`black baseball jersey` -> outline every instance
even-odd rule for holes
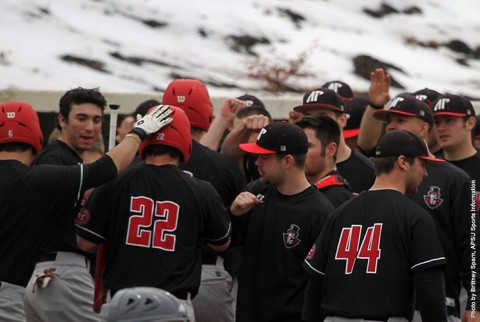
[[[80,209],[81,203],[73,203],[70,209],[65,209],[65,215],[48,227],[48,232],[41,246],[42,252],[67,251],[74,252],[80,252],[76,243],[76,237],[74,221]],[[35,159],[33,163],[37,165],[41,164],[62,165],[73,165],[83,163],[83,161],[79,155],[65,143],[59,140],[55,140],[44,148],[40,154]],[[79,200],[82,200],[84,192],[82,190]]]
[[[334,169],[317,183],[315,185],[319,191],[323,193],[330,201],[335,208],[339,207],[341,205],[348,200],[353,197],[353,193],[350,189],[348,182]]]
[[[112,179],[116,174],[116,168],[110,157],[105,156],[96,164],[62,167],[45,165],[29,167],[22,163],[12,160],[1,160],[0,165],[0,210],[0,280],[17,285],[26,286],[33,271],[40,247],[40,242],[48,236],[49,232],[48,228],[58,221],[63,221],[66,216],[73,222],[73,218],[69,218],[67,214],[75,203],[80,202],[79,195],[82,190],[91,188]]]
[[[195,141],[193,141],[192,152],[188,163],[179,165],[183,170],[195,177],[209,182],[213,185],[222,199],[225,205],[231,204],[235,198],[241,191],[245,184],[245,180],[237,163],[231,157],[218,153]]]
[[[445,285],[447,314],[460,317],[459,298],[461,284],[467,289],[470,289],[472,278],[472,271],[476,272],[477,285],[480,285],[478,278],[478,269],[471,269],[471,261],[470,236],[471,228],[470,203],[471,199],[470,186],[470,178],[464,171],[447,162],[442,163],[434,162],[429,162],[426,167],[428,176],[419,187],[417,193],[408,197],[429,212],[435,224],[447,263],[445,270]],[[480,295],[477,289],[476,298]]]
[[[80,236],[97,244],[108,239],[106,251],[106,267],[104,279],[106,287],[114,291],[128,287],[147,286],[162,288],[174,294],[190,293],[196,295],[200,284],[201,266],[201,246],[204,239],[209,243],[219,245],[228,241],[230,234],[230,222],[228,214],[220,198],[213,187],[209,183],[189,176],[177,167],[172,165],[157,166],[146,164],[139,164],[129,170],[112,182],[96,189],[89,198],[86,206],[82,211],[83,219],[79,224],[78,232]]]
[[[346,160],[336,164],[338,172],[342,175],[341,176],[347,180],[349,184],[351,189],[354,193],[358,193],[362,191],[368,190],[373,184],[375,180],[375,174],[374,165],[373,161],[368,158],[359,152],[352,149],[351,156]]]
[[[336,316],[374,320],[380,320],[390,317],[404,317],[411,320],[413,316],[414,302],[413,275],[416,271],[446,264],[433,221],[426,211],[396,190],[378,190],[364,192],[342,205],[328,218],[320,235],[306,258],[304,266],[312,275],[323,276],[322,301],[321,306],[327,316]]]
[[[246,189],[256,195],[260,199],[260,203],[247,213],[233,219],[235,234],[244,245],[244,251],[240,271],[236,313],[238,322],[271,321],[299,321],[303,307],[304,293],[308,278],[302,267],[302,262],[320,231],[328,215],[334,208],[325,196],[312,186],[300,193],[292,196],[283,195],[274,187],[270,185],[263,185],[257,180],[249,184]]]

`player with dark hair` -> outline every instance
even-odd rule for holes
[[[380,140],[376,152],[376,180],[370,190],[362,193],[339,207],[327,220],[322,231],[305,260],[304,267],[312,275],[306,297],[304,316],[306,321],[319,321],[326,316],[326,321],[349,321],[349,319],[358,319],[382,321],[409,321],[413,318],[415,291],[417,300],[417,306],[424,321],[447,321],[443,272],[445,260],[432,218],[426,211],[403,195],[416,193],[419,185],[427,176],[425,165],[427,161],[441,162],[442,160],[430,157],[425,142],[416,135],[408,131],[398,130],[389,132]]]
[[[111,302],[103,306],[108,310],[107,314],[106,322],[189,322],[186,309],[182,303],[173,295],[161,289],[149,287],[135,287],[121,290],[115,294]]]
[[[188,79],[176,79],[171,82],[165,91],[162,102],[166,104],[171,104],[179,107],[185,112],[190,122],[192,139],[192,152],[189,161],[180,165],[182,169],[194,177],[210,182],[214,187],[222,199],[225,206],[229,205],[245,184],[244,179],[237,163],[231,158],[212,150],[201,143],[205,133],[209,131],[213,117],[213,112],[208,90],[204,83],[198,80]],[[196,317],[199,322],[208,321],[228,322],[233,320],[233,297],[231,293],[232,285],[231,275],[225,269],[223,258],[228,263],[230,250],[220,256],[205,245],[202,255],[202,280],[198,295],[193,301]]]
[[[106,288],[113,294],[124,288],[139,286],[149,286],[163,289],[173,294],[188,306],[190,320],[195,321],[191,300],[197,294],[200,282],[201,266],[201,246],[204,239],[215,251],[223,251],[229,246],[230,220],[221,200],[213,187],[208,183],[188,175],[179,168],[180,163],[189,161],[192,145],[189,122],[184,112],[179,108],[171,106],[173,122],[141,143],[139,150],[140,155],[146,162],[133,167],[123,175],[109,184],[96,189],[92,194],[83,211],[89,219],[80,224],[78,244],[80,248],[85,251],[106,240],[106,264],[104,280]],[[138,263],[149,263],[142,266]]]
[[[365,190],[368,190],[373,183],[375,176],[373,162],[361,153],[352,149],[346,145],[345,140],[342,133],[337,151],[336,165],[339,172],[349,183],[353,192],[358,193]],[[301,113],[305,116],[314,116],[320,114],[328,116],[335,120],[342,132],[346,125],[347,119],[344,101],[341,96],[331,89],[323,88],[319,88],[306,93],[303,98],[303,104],[295,107],[293,110]]]
[[[247,185],[245,191],[238,195],[230,208],[234,230],[235,242],[244,246],[240,272],[236,316],[238,322],[273,321],[300,321],[308,275],[302,268],[302,262],[320,231],[328,215],[334,208],[325,196],[309,183],[304,172],[304,165],[309,142],[302,129],[295,124],[274,122],[262,129],[255,143],[244,143],[239,146],[246,151],[260,155],[256,161],[261,177]]]
[[[305,173],[309,182],[315,185],[321,192],[325,194],[332,204],[336,208],[352,197],[353,195],[346,180],[338,173],[335,163],[337,149],[341,134],[340,129],[336,121],[326,116],[319,115],[315,117],[305,116],[295,123],[302,128],[307,136],[309,145],[305,165]]]
[[[124,142],[92,164],[85,165],[61,166],[46,165],[38,166],[29,166],[42,149],[43,138],[37,114],[29,104],[24,102],[8,102],[0,105],[0,196],[0,241],[0,321],[25,321],[23,300],[26,286],[34,270],[42,242],[50,232],[49,227],[56,223],[68,220],[73,223],[74,218],[69,212],[73,204],[80,203],[84,191],[113,179],[118,172],[126,168],[133,158],[142,138],[168,123],[168,107],[157,108],[154,112],[143,119]],[[64,275],[64,270],[53,262],[41,263],[41,256],[37,268],[38,276],[28,289],[27,298],[35,291],[36,295],[48,301],[59,295],[63,305],[71,299],[66,293],[58,294],[50,288],[55,284],[60,285],[72,276]],[[27,321],[90,321],[97,320],[87,313],[74,317],[64,314],[71,308],[66,304],[60,307],[56,304],[55,312],[49,311],[34,319],[27,310]],[[76,293],[74,306],[79,310],[91,310],[93,291],[88,298],[84,299]],[[92,281],[87,269],[83,275],[77,270],[73,279],[83,284]],[[79,254],[70,254],[72,266],[76,261],[86,268],[85,258]],[[69,256],[64,252],[49,254],[53,257]],[[42,303],[34,302],[35,308]]]
[[[462,285],[469,290],[471,300],[479,297],[479,291],[471,291],[471,282],[477,279],[477,269],[472,267],[470,243],[471,222],[470,209],[470,177],[463,171],[447,162],[429,162],[426,167],[429,175],[419,186],[418,193],[407,196],[429,212],[435,223],[447,264],[445,271],[445,284],[446,294],[445,303],[449,317],[453,320],[459,320],[461,315],[459,299],[460,289]],[[395,130],[407,130],[414,133],[427,142],[433,125],[433,117],[431,109],[424,101],[420,101],[411,96],[406,95],[393,98],[388,109],[380,109],[372,115],[378,120],[386,122],[386,128],[387,132]],[[419,321],[418,313],[413,321]]]

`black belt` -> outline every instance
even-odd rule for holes
[[[40,255],[38,261],[37,259],[37,263],[42,262],[55,261],[57,257],[57,252],[47,252],[49,253],[44,253]]]

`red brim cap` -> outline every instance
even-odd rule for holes
[[[244,151],[249,153],[258,154],[273,154],[277,153],[275,151],[266,149],[261,147],[255,143],[243,143],[238,146]]]
[[[373,116],[377,119],[383,121],[387,121],[389,116],[389,115],[394,114],[405,116],[415,117],[418,115],[411,113],[394,110],[378,110],[374,112]]]
[[[437,116],[447,116],[460,117],[464,117],[468,115],[464,113],[447,112],[434,112],[434,117]]]
[[[427,161],[434,162],[445,162],[445,160],[433,157],[419,156],[419,158],[420,158]]]
[[[307,110],[314,108],[321,108],[330,110],[341,113],[345,113],[338,107],[333,105],[325,104],[303,104],[305,105],[300,105],[293,108],[294,111],[303,113],[304,112]]]
[[[350,129],[348,130],[344,130],[343,133],[344,138],[347,139],[351,138],[356,137],[359,135],[360,129]]]

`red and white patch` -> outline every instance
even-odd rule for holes
[[[441,190],[439,187],[435,186],[431,186],[429,190],[426,195],[423,196],[425,202],[430,209],[434,209],[439,207],[443,202],[444,201],[441,197]]]
[[[316,245],[314,244],[308,253],[306,258],[307,260],[311,260],[314,256],[316,251]]]
[[[78,225],[84,225],[88,223],[90,219],[90,214],[88,210],[84,208],[82,208],[78,214],[75,220],[75,223]]]
[[[298,245],[301,241],[298,237],[299,237],[299,233],[300,229],[297,225],[293,224],[291,224],[289,229],[288,229],[286,233],[283,233],[283,238],[284,244],[287,249],[292,248]]]

